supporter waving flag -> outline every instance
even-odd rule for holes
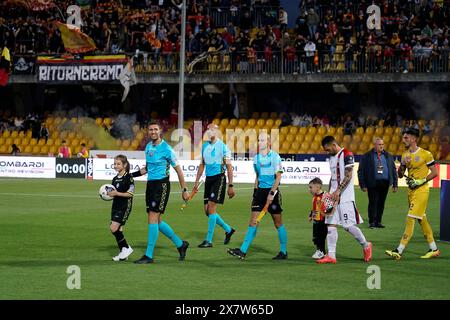
[[[84,53],[92,51],[96,49],[95,41],[87,35],[82,32],[76,27],[70,27],[66,24],[60,22],[56,22],[58,28],[59,28],[64,45],[66,51],[73,54]]]

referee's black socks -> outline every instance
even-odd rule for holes
[[[123,248],[127,248],[129,247],[123,234],[122,231],[118,230],[113,233],[114,237],[115,236],[120,252],[122,249]]]

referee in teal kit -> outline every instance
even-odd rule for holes
[[[256,174],[255,186],[252,203],[250,220],[246,235],[240,248],[228,249],[228,253],[239,258],[239,259],[244,260],[250,245],[256,236],[258,224],[256,219],[267,203],[269,204],[268,211],[271,214],[274,225],[277,230],[280,244],[280,251],[272,260],[283,260],[287,259],[288,255],[286,247],[287,245],[287,233],[282,220],[282,200],[280,192],[278,188],[280,183],[283,170],[280,156],[270,148],[270,135],[264,134],[260,134],[258,140],[259,153],[254,158],[254,170]]]
[[[223,204],[224,201],[227,183],[225,175],[225,171],[227,171],[228,181],[228,194],[229,198],[234,197],[235,193],[233,187],[233,170],[231,164],[231,153],[225,143],[217,137],[218,133],[218,126],[214,124],[209,124],[208,129],[206,133],[209,138],[202,146],[202,156],[193,190],[198,192],[199,180],[205,170],[206,175],[204,197],[205,212],[208,217],[208,231],[204,241],[197,247],[202,248],[208,248],[212,247],[212,241],[216,223],[223,228],[225,232],[225,237],[224,244],[229,244],[231,237],[235,232],[235,229],[229,226],[221,217],[217,212],[217,204]]]
[[[136,264],[144,264],[153,263],[154,253],[154,249],[160,232],[162,233],[174,243],[179,252],[179,261],[184,260],[189,243],[180,239],[166,222],[162,221],[162,213],[163,215],[169,198],[170,190],[170,183],[169,179],[170,165],[176,171],[182,191],[182,196],[183,200],[187,200],[189,196],[183,174],[173,150],[161,137],[160,132],[160,126],[156,123],[149,123],[148,130],[151,140],[147,145],[145,150],[146,160],[146,166],[139,171],[131,173],[134,178],[142,175],[147,174],[146,201],[146,207],[148,215],[148,240],[146,252],[139,260],[135,261]]]

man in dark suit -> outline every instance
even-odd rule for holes
[[[380,138],[374,138],[374,148],[364,154],[361,160],[358,171],[359,184],[363,192],[368,192],[369,202],[368,208],[369,224],[370,228],[383,228],[385,227],[381,222],[386,198],[390,186],[393,186],[393,193],[397,192],[398,188],[398,176],[393,156],[384,150],[384,141]]]

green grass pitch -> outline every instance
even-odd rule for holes
[[[437,241],[442,253],[439,258],[427,260],[418,259],[429,249],[417,223],[413,237],[401,261],[393,261],[384,255],[384,250],[396,247],[404,229],[407,205],[406,190],[402,189],[396,194],[389,193],[384,216],[385,229],[369,230],[366,223],[361,227],[366,236],[374,245],[373,262],[363,263],[361,246],[348,234],[340,228],[337,250],[338,265],[318,265],[313,261],[312,226],[307,220],[312,200],[305,185],[282,185],[284,220],[288,234],[288,247],[289,259],[285,261],[271,261],[279,248],[278,238],[270,217],[266,215],[244,262],[229,256],[223,243],[224,231],[217,226],[214,237],[214,248],[200,249],[196,247],[203,239],[207,229],[207,220],[202,208],[202,197],[200,193],[182,213],[179,209],[182,203],[177,183],[172,185],[172,193],[164,218],[180,237],[190,242],[186,261],[178,262],[178,253],[171,242],[160,233],[155,253],[155,263],[151,265],[137,265],[133,264],[145,251],[147,236],[147,220],[144,203],[145,184],[138,181],[133,210],[125,229],[126,238],[135,250],[128,261],[118,263],[111,260],[118,250],[113,237],[109,232],[110,204],[99,199],[96,191],[103,182],[65,179],[52,180],[16,179],[0,179],[0,247],[0,299],[269,299],[449,299],[448,280],[450,273],[450,244]],[[236,198],[227,201],[218,211],[227,223],[238,229],[228,247],[240,247],[247,228],[252,190],[252,185],[236,185]],[[431,190],[428,213],[436,239],[439,239],[439,190]],[[67,266],[76,265],[81,268],[81,290],[67,289]],[[370,274],[366,272],[369,265],[378,265],[381,271],[381,289],[368,289],[366,283]],[[367,196],[357,189],[357,205],[364,219],[367,219]]]

